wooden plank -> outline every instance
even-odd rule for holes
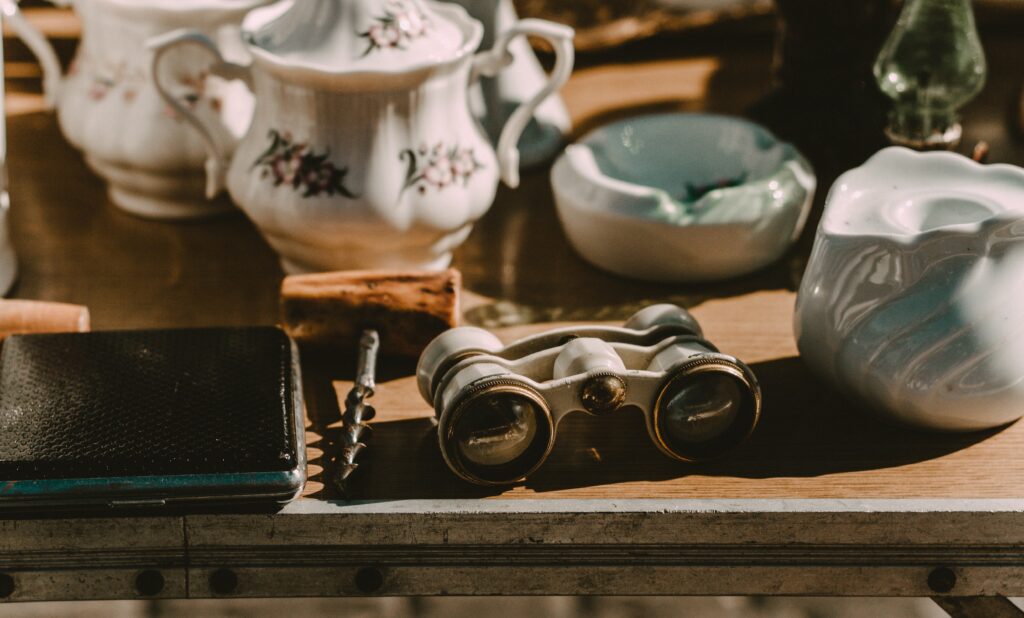
[[[944,593],[961,595],[1022,594],[1024,583],[1017,575],[1024,564],[1024,501],[832,500],[789,500],[431,500],[343,502],[300,500],[276,515],[196,515],[186,517],[193,596],[221,595],[208,584],[214,571],[230,569],[239,585],[230,595],[249,596],[271,589],[275,595],[558,594],[740,594],[935,595],[928,578],[936,568],[951,568],[956,582]],[[380,588],[366,589],[367,570],[380,577]]]
[[[385,567],[380,570],[380,586],[369,590],[360,587],[360,575],[365,576],[367,567],[329,566],[302,568],[264,566],[236,570],[238,586],[230,595],[216,595],[208,583],[215,569],[193,569],[191,579],[193,597],[309,596],[506,595],[598,594],[610,595],[765,595],[924,596],[932,594],[927,585],[929,567],[879,567],[875,565],[818,568],[743,566],[702,567],[670,566],[654,568],[605,565],[580,567],[515,566],[473,567]],[[992,595],[1021,590],[1018,568],[993,568],[979,567],[960,570],[963,593],[973,595]]]
[[[281,272],[275,255],[240,212],[194,225],[149,221],[126,215],[107,201],[104,184],[87,167],[79,153],[63,140],[53,114],[22,108],[19,115],[8,118],[8,162],[12,236],[19,258],[19,278],[13,297],[71,302],[90,306],[94,329],[271,324],[276,323]]]
[[[936,434],[897,427],[874,418],[870,411],[815,379],[798,357],[790,323],[795,295],[787,291],[762,291],[703,302],[693,310],[711,342],[751,364],[760,381],[764,395],[763,420],[748,444],[719,461],[695,465],[671,461],[654,449],[638,410],[624,410],[608,417],[569,416],[559,427],[556,446],[548,462],[523,484],[508,488],[478,488],[455,478],[445,467],[438,452],[431,419],[434,411],[419,397],[410,367],[393,368],[391,377],[381,381],[373,402],[379,414],[373,422],[372,446],[363,453],[360,471],[350,481],[351,496],[359,499],[556,498],[591,499],[829,498],[842,499],[901,498],[1024,498],[1024,422],[999,430],[963,435]],[[322,434],[310,433],[310,461],[319,467],[329,466],[338,430],[337,413],[351,384],[324,376],[323,366],[304,372],[311,418],[328,422]],[[312,474],[307,497],[338,498],[319,474]],[[534,325],[499,331],[506,340],[549,327]]]
[[[183,523],[180,517],[123,517],[115,519],[94,517],[69,519],[14,519],[0,520],[0,569],[5,564],[4,560],[14,554],[24,552],[57,551],[65,550],[94,551],[108,549],[112,539],[119,538],[118,547],[128,551],[140,550],[183,551]]]
[[[911,546],[1015,548],[1024,547],[1024,531],[1019,524],[1024,514],[1024,500],[937,501],[933,500],[663,500],[424,500],[347,502],[297,501],[275,515],[220,514],[187,516],[185,524],[191,553],[210,548],[248,546],[255,547],[318,546],[486,545],[508,547],[533,545],[594,546],[626,545],[729,546],[759,545],[842,546],[853,549],[871,547],[883,552]]]
[[[765,387],[765,421],[750,443],[727,460],[699,466],[672,463],[653,450],[636,415],[567,419],[550,462],[524,485],[507,490],[481,490],[458,481],[445,469],[432,442],[431,410],[414,392],[409,363],[383,367],[375,438],[351,489],[364,502],[340,503],[323,484],[323,468],[332,453],[332,418],[351,378],[351,354],[339,350],[336,364],[309,361],[306,373],[310,417],[325,422],[327,432],[310,432],[311,480],[306,497],[276,515],[194,515],[186,518],[4,521],[0,536],[0,568],[24,583],[15,599],[135,597],[134,578],[145,568],[167,573],[166,596],[211,595],[212,573],[227,566],[238,576],[237,595],[364,594],[353,578],[365,567],[379,567],[384,578],[375,593],[586,593],[929,594],[927,574],[946,565],[959,575],[955,594],[1022,594],[1022,425],[971,436],[938,436],[895,428],[870,419],[859,406],[813,380],[797,357],[789,323],[800,253],[756,275],[715,285],[667,286],[629,281],[597,271],[571,252],[555,216],[546,168],[525,173],[519,190],[500,189],[494,206],[456,256],[468,293],[466,319],[473,323],[502,327],[509,338],[537,330],[525,322],[620,321],[648,302],[672,301],[692,308],[713,341],[751,363]],[[61,138],[54,116],[40,112],[39,98],[19,93],[19,115],[8,119],[11,224],[23,271],[16,296],[89,304],[96,329],[275,323],[281,273],[275,257],[241,213],[200,224],[177,225],[133,219],[108,204],[103,184]],[[740,112],[766,92],[770,79],[768,41],[724,42],[691,58],[643,63],[626,54],[614,64],[580,70],[564,95],[580,132],[609,118],[658,108]],[[966,140],[989,139],[994,161],[1024,162],[1024,152],[999,121],[1018,77],[1018,41],[987,39],[992,65],[986,92],[965,111]]]
[[[114,599],[148,599],[181,598],[188,594],[188,571],[183,568],[124,568],[120,569],[98,568],[84,564],[75,568],[59,570],[36,569],[10,572],[15,585],[10,595],[0,599],[0,607],[7,603],[38,601],[80,601]],[[140,592],[140,574],[144,581],[152,582],[152,578],[156,576],[159,588],[142,588],[146,593]]]
[[[7,602],[55,600],[82,600],[120,598],[175,598],[187,595],[186,548],[183,521],[180,517],[130,517],[112,518],[93,517],[66,519],[0,519],[0,604]]]

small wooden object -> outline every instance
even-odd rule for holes
[[[0,340],[16,334],[56,332],[87,332],[90,328],[90,314],[88,308],[84,306],[54,302],[23,300],[0,300]]]
[[[381,348],[385,354],[414,357],[438,334],[458,324],[459,313],[458,292],[461,286],[461,274],[455,268],[440,272],[387,271],[348,271],[289,276],[285,278],[281,290],[281,313],[283,325],[288,334],[301,344],[356,349],[364,329],[376,329],[381,337]]]
[[[375,378],[378,351],[382,349],[388,354],[417,357],[435,336],[458,324],[458,296],[462,276],[456,269],[443,272],[373,271],[350,271],[286,277],[281,288],[282,319],[285,330],[299,343],[321,347],[340,347],[360,350],[355,383],[345,400],[341,449],[336,471],[331,476],[340,492],[347,493],[347,479],[358,467],[357,456],[366,448],[363,437],[376,413],[368,401],[376,391]]]

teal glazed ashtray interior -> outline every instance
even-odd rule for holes
[[[803,230],[817,183],[810,165],[792,145],[780,141],[764,127],[740,118],[707,114],[673,113],[635,117],[600,127],[566,149],[552,169],[551,178],[559,217],[573,248],[588,261],[602,269],[631,278],[668,282],[704,281],[729,278],[753,272],[779,259]]]

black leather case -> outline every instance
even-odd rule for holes
[[[103,505],[135,507],[197,502],[236,503],[243,500],[286,502],[298,494],[305,480],[305,451],[298,355],[289,337],[274,327],[125,331],[13,336],[4,341],[0,350],[0,509],[53,505],[80,507]]]

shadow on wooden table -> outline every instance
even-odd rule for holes
[[[653,448],[638,410],[605,423],[581,416],[559,427],[559,438],[567,438],[557,447],[547,465],[525,483],[529,488],[541,492],[582,486],[639,481],[656,481],[690,476],[731,477],[742,479],[801,478],[903,466],[940,457],[963,449],[995,434],[999,430],[966,434],[939,434],[916,431],[883,422],[846,397],[823,385],[809,374],[798,357],[790,357],[751,365],[762,385],[765,396],[761,422],[749,440],[732,454],[711,463],[689,464],[670,461]],[[592,462],[588,469],[583,465],[588,456]]]
[[[896,467],[937,458],[966,448],[1002,431],[994,430],[964,434],[951,434],[920,431],[896,425],[880,419],[856,400],[838,392],[809,373],[799,357],[790,357],[751,364],[763,388],[765,398],[761,423],[749,441],[731,457],[720,462],[698,466],[699,474],[742,476],[747,478],[802,477]]]
[[[708,491],[709,482],[745,497],[757,497],[743,479],[776,479],[774,491],[786,490],[786,479],[793,479],[792,491],[801,491],[799,480],[840,473],[897,468],[949,455],[992,436],[998,431],[954,435],[918,432],[878,421],[855,404],[812,378],[798,358],[792,357],[753,364],[766,394],[761,424],[746,444],[722,460],[703,464],[688,464],[668,459],[653,447],[639,409],[625,409],[605,419],[579,414],[567,416],[559,426],[556,444],[547,462],[518,489],[541,493],[627,483],[692,479],[695,496]],[[361,499],[446,499],[497,496],[510,489],[478,487],[461,481],[448,471],[439,452],[433,421],[425,417],[375,422],[372,442],[350,487],[350,497]],[[643,487],[617,491],[616,497],[648,497]],[[668,493],[684,498],[691,483],[675,484]],[[316,497],[332,499],[339,496],[327,489]]]
[[[733,297],[768,289],[795,289],[796,273],[802,272],[805,258],[790,256],[756,273],[719,283],[676,285],[631,280],[607,273],[585,262],[570,246],[555,211],[546,168],[524,175],[521,187],[515,191],[501,189],[491,211],[475,227],[469,239],[456,255],[455,265],[462,269],[465,289],[481,296],[500,300],[469,309],[465,314],[467,323],[492,328],[530,323],[561,321],[623,320],[640,308],[656,302],[672,302],[689,308],[710,299]]]

